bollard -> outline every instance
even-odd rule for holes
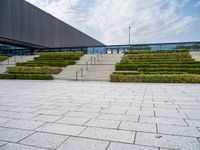
[[[83,77],[83,66],[81,69],[81,77]]]
[[[97,61],[99,62],[100,61],[99,54],[97,56]]]
[[[91,65],[93,63],[92,58],[91,56]]]
[[[88,62],[86,62],[86,70],[88,70]]]
[[[76,81],[78,81],[78,72],[76,72]]]

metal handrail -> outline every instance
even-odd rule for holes
[[[94,64],[96,64],[96,58],[98,62],[100,61],[100,57],[102,57],[102,53],[101,51],[99,55],[99,52],[96,57],[90,57],[90,59],[81,67],[82,68],[77,71],[76,72],[76,81],[78,81],[78,77],[79,73],[81,73],[81,77],[85,76],[84,75],[84,71],[83,73],[84,70],[84,66],[88,72],[89,68],[89,64],[90,62],[92,66],[93,65],[93,61],[94,59]]]

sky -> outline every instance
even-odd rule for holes
[[[85,33],[102,42],[107,45],[122,44],[128,44],[129,38],[129,27],[131,27],[131,44],[138,43],[150,43],[173,42],[200,41],[200,0],[25,0],[47,12],[61,20]]]

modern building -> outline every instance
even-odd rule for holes
[[[104,44],[87,35],[75,28],[65,23],[51,15],[36,7],[29,3],[24,0],[0,0],[0,49],[6,49],[4,50],[12,49],[35,48],[45,48],[68,47],[81,47],[100,46],[104,46]]]
[[[17,54],[24,52],[28,49],[32,51],[38,50],[52,50],[56,51],[73,50],[84,50],[88,53],[96,53],[100,51],[104,53],[122,53],[130,49],[134,49],[139,50],[139,49],[158,50],[181,49],[185,49],[200,50],[200,41],[190,42],[168,43],[141,44],[125,45],[106,45],[85,34],[77,29],[65,23],[51,15],[36,7],[29,3],[24,0],[0,0],[0,54],[10,53]]]

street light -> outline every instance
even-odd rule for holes
[[[129,46],[131,43],[131,28],[133,27],[129,27]]]

